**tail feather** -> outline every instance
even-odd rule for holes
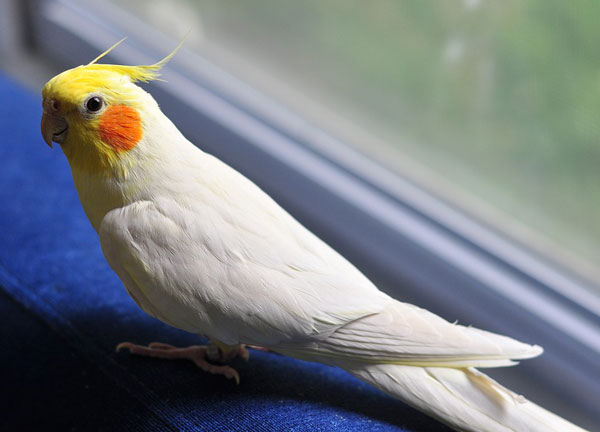
[[[507,389],[486,375],[473,368],[418,367],[386,364],[344,366],[350,373],[389,394],[420,410],[459,431],[472,432],[584,432],[584,430],[555,415]]]

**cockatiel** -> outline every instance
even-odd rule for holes
[[[83,209],[97,232],[103,253],[133,299],[148,314],[172,326],[211,338],[211,345],[180,348],[158,342],[144,347],[127,342],[119,346],[137,354],[163,358],[189,358],[204,370],[239,380],[237,372],[227,365],[210,363],[248,355],[244,343],[261,347],[289,356],[338,366],[387,393],[461,431],[517,431],[562,432],[583,430],[504,388],[475,368],[508,366],[540,354],[543,349],[488,332],[451,323],[423,309],[397,301],[377,289],[360,271],[299,223],[246,177],[190,143],[160,110],[153,97],[134,83],[154,80],[173,53],[154,65],[134,66],[97,64],[114,46],[90,63],[66,71],[51,79],[43,89],[42,136],[47,143],[58,142],[68,160]]]

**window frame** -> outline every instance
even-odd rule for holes
[[[454,208],[417,185],[341,142],[185,47],[162,72],[167,83],[157,82],[147,86],[166,113],[189,139],[204,150],[218,157],[249,177],[306,226],[344,255],[385,291],[397,298],[426,308],[452,321],[456,320],[544,346],[547,353],[516,368],[486,370],[504,384],[546,407],[582,425],[600,424],[596,401],[600,400],[600,361],[600,299],[589,283]],[[129,38],[106,58],[111,61],[129,64],[150,64],[172,50],[177,42],[165,37],[156,38],[158,32],[139,19],[111,4],[95,5],[67,0],[28,0],[27,16],[35,48],[66,68],[87,62],[123,36]]]

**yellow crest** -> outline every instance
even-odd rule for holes
[[[184,38],[171,53],[156,63],[149,65],[126,65],[102,64],[96,63],[125,40],[121,39],[89,63],[66,71],[56,76],[47,83],[42,91],[43,97],[48,98],[52,97],[60,100],[64,107],[76,108],[91,92],[100,91],[104,93],[106,97],[114,99],[124,98],[132,92],[123,81],[124,77],[131,83],[140,82],[147,82],[159,79],[161,68],[171,59],[184,43]],[[132,95],[131,103],[134,103],[135,95]]]
[[[99,60],[108,54],[124,41],[126,38],[121,39],[90,62],[87,66],[98,65],[99,68],[120,73],[129,77],[132,82],[142,81],[143,82],[147,82],[157,80],[160,75],[159,72],[162,67],[172,58],[185,42],[186,36],[177,46],[173,51],[161,60],[151,65],[143,65],[131,66],[123,65],[101,64],[96,64]]]

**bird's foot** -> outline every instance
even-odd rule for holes
[[[240,381],[239,373],[232,367],[225,365],[214,365],[208,361],[226,362],[238,356],[247,361],[249,357],[249,351],[242,345],[230,346],[212,343],[206,346],[197,346],[197,345],[181,348],[176,347],[168,344],[156,342],[151,343],[147,346],[137,345],[130,342],[123,342],[117,345],[116,350],[127,349],[133,354],[144,356],[167,359],[186,359],[192,361],[201,369],[206,372],[217,375],[222,375],[229,379],[234,379],[238,385]]]
[[[211,342],[207,347],[207,354],[210,360],[220,362],[227,362],[237,357],[241,358],[245,361],[249,361],[249,352],[245,345],[241,344],[231,346],[216,342]]]

